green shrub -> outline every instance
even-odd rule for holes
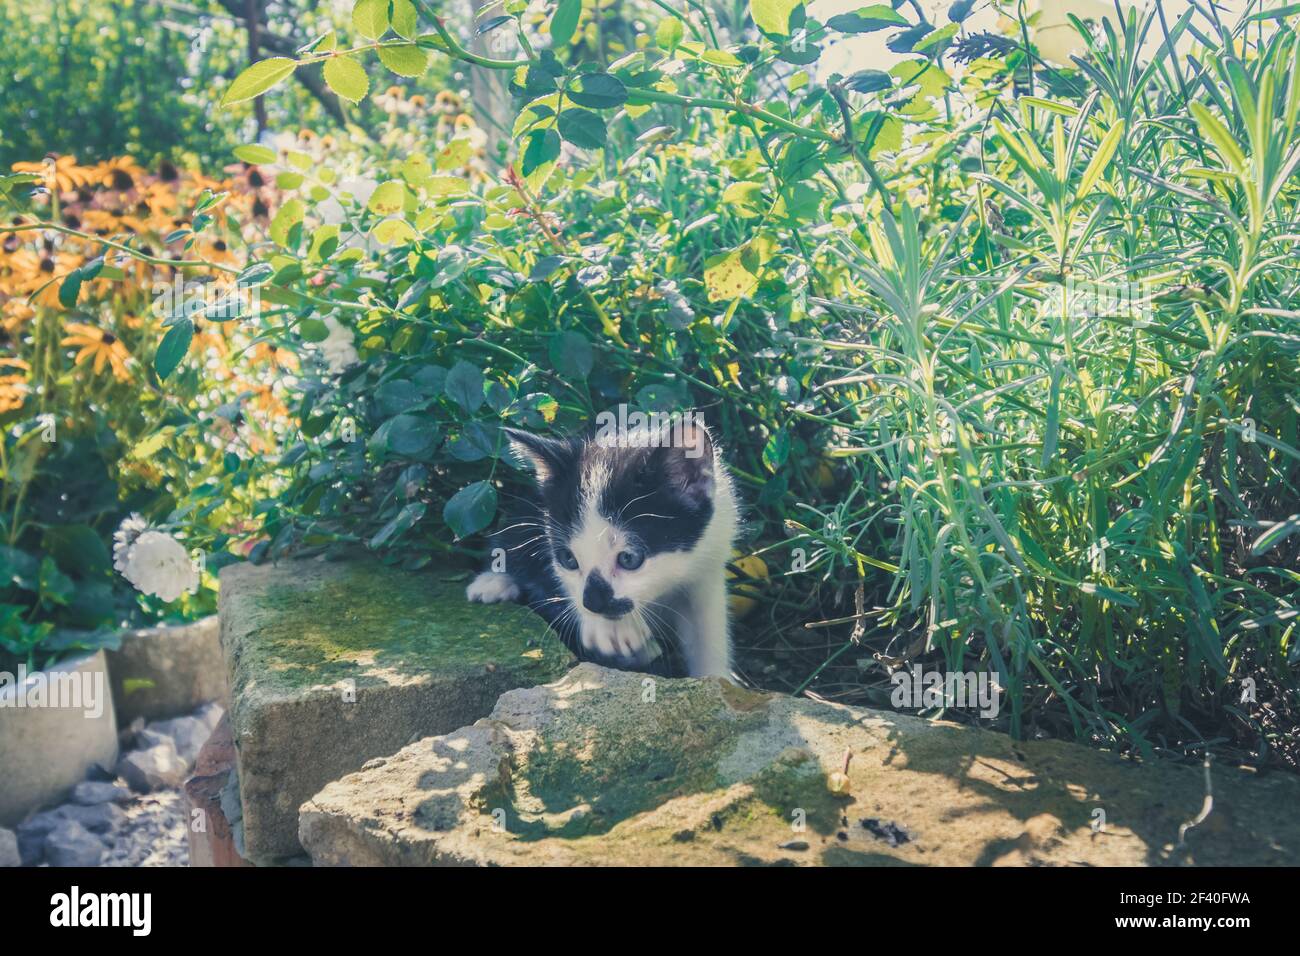
[[[504,456],[500,426],[569,430],[620,404],[647,410],[697,407],[720,433],[748,505],[748,545],[775,570],[737,636],[743,672],[760,682],[846,701],[885,703],[893,669],[920,664],[997,671],[1008,700],[1000,725],[1016,735],[1065,734],[1148,753],[1210,746],[1231,734],[1243,748],[1296,761],[1297,584],[1300,376],[1294,308],[1300,44],[1287,11],[1223,25],[1195,4],[1170,24],[1155,9],[1088,33],[1087,54],[1067,70],[1042,62],[1023,28],[1008,36],[964,32],[965,3],[939,28],[882,5],[817,24],[797,3],[753,3],[752,21],[665,17],[611,60],[581,5],[564,0],[547,17],[554,48],[485,58],[471,54],[419,4],[360,1],[351,36],[325,38],[300,56],[250,66],[224,93],[237,105],[308,69],[351,98],[365,96],[372,57],[401,74],[447,56],[508,75],[516,101],[517,166],[491,175],[472,128],[439,123],[412,149],[392,141],[333,165],[244,151],[243,158],[277,165],[289,192],[259,249],[263,338],[303,354],[295,412],[302,429],[276,465],[284,489],[258,503],[255,559],[361,545],[412,568],[451,552],[470,553],[525,477]],[[819,75],[804,70],[832,37],[882,30],[905,59],[891,70]],[[513,29],[523,4],[509,4],[497,30]],[[1259,702],[1241,701],[1244,679],[1255,681]]]

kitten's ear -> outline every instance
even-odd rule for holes
[[[548,480],[565,466],[572,457],[572,448],[568,442],[536,435],[518,429],[504,428],[505,433],[516,456],[531,467],[536,475],[539,484]]]
[[[674,423],[670,442],[665,442],[665,470],[672,484],[692,503],[699,504],[712,499],[715,491],[715,449],[711,436],[701,420],[693,415],[678,423]]]

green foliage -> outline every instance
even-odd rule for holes
[[[816,22],[801,3],[756,2],[729,22],[693,6],[649,20],[641,37],[596,6],[561,0],[534,23],[517,2],[484,31],[516,31],[519,44],[476,54],[423,4],[360,2],[348,34],[248,68],[224,90],[231,103],[315,74],[350,99],[368,96],[372,66],[407,77],[419,55],[501,73],[514,97],[513,164],[494,172],[468,125],[421,139],[389,137],[333,164],[277,160],[287,194],[255,255],[267,273],[258,337],[303,357],[292,393],[297,429],[269,470],[282,485],[253,508],[259,536],[253,559],[365,546],[410,569],[482,547],[479,537],[528,480],[503,443],[501,429],[575,430],[621,404],[636,412],[698,408],[720,436],[749,509],[750,549],[778,569],[742,630],[745,673],[767,683],[845,700],[885,703],[891,668],[994,669],[1007,696],[1001,726],[1015,734],[1065,734],[1145,752],[1198,747],[1228,731],[1256,751],[1297,746],[1237,701],[1244,676],[1264,681],[1278,711],[1295,712],[1300,385],[1295,281],[1300,43],[1287,14],[1271,30],[1221,25],[1192,9],[1166,29],[1153,10],[1081,35],[1086,55],[1067,71],[1047,67],[1024,38],[962,32],[971,4],[954,3],[942,28],[883,3]],[[805,72],[831,41],[883,31],[900,61],[888,71]],[[192,503],[179,509],[196,541],[211,532]],[[1190,59],[1168,55],[1185,36],[1197,40]]]

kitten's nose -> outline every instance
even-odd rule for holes
[[[589,611],[611,617],[618,617],[631,609],[631,601],[626,599],[617,599],[608,581],[598,572],[591,572],[586,581],[583,594],[583,605]]]

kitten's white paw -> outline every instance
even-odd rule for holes
[[[479,574],[468,586],[466,592],[468,600],[472,602],[480,602],[486,604],[513,601],[520,596],[521,590],[509,574],[501,572],[486,571]]]
[[[648,625],[640,616],[630,614],[617,620],[583,615],[579,636],[585,649],[613,658],[639,659],[646,655],[651,632]]]

